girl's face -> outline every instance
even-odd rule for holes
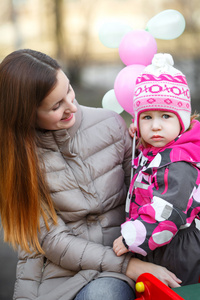
[[[62,70],[59,70],[57,74],[57,82],[54,89],[50,93],[46,98],[44,98],[37,110],[37,119],[36,124],[39,128],[48,130],[52,130],[67,129],[73,126],[75,122],[75,116],[74,114],[77,110],[77,108],[73,102],[75,98],[75,94],[70,84],[68,79]]]
[[[173,113],[166,111],[146,111],[142,113],[141,113],[139,117],[139,126],[140,134],[143,139],[145,143],[149,144],[155,147],[163,147],[170,142],[176,138],[179,134],[181,130],[181,126],[178,117]]]

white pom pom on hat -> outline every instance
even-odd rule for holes
[[[180,71],[173,67],[174,63],[172,56],[169,54],[157,53],[159,54],[155,54],[152,60],[152,64],[146,67],[142,73],[137,78],[135,87],[133,103],[133,107],[135,114],[135,121],[137,125],[137,128],[139,128],[138,124],[139,118],[140,113],[151,110],[158,110],[169,111],[175,113],[179,119],[182,128],[181,133],[182,133],[188,129],[190,125],[191,107],[191,102],[190,93],[186,78],[184,74]]]

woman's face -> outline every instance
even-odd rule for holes
[[[75,122],[75,116],[74,114],[77,110],[77,108],[73,102],[75,98],[75,94],[72,88],[68,79],[62,70],[59,70],[57,74],[57,82],[54,89],[50,93],[46,98],[44,98],[37,110],[37,118],[36,123],[37,127],[48,130],[52,130],[67,129],[73,126]]]

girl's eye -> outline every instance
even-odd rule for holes
[[[151,119],[151,116],[147,115],[143,117],[145,118],[143,119],[147,120]]]
[[[168,114],[164,114],[163,117],[164,119],[168,119],[170,116]]]

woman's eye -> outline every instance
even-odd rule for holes
[[[54,106],[52,110],[55,111],[60,107],[60,103],[56,104],[56,106]]]
[[[69,85],[67,94],[69,94],[72,90],[73,92],[73,89],[71,85]]]

